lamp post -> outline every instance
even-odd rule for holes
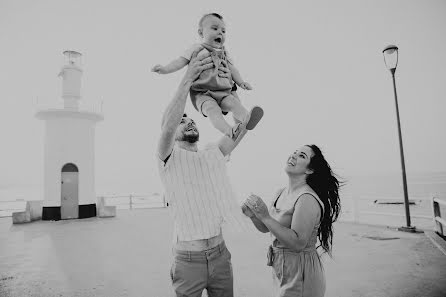
[[[397,67],[398,61],[398,47],[394,45],[388,45],[383,51],[384,61],[387,67],[390,71],[392,75],[393,84],[394,90],[394,94],[396,109],[397,123],[398,127],[399,143],[400,153],[402,172],[403,185],[404,195],[404,201],[406,220],[406,226],[398,228],[399,231],[412,232],[416,232],[416,228],[411,226],[411,225],[408,194],[406,174],[404,156],[402,138],[400,121],[398,104],[396,88],[395,77],[395,72]]]

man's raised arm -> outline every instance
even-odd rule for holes
[[[213,63],[210,54],[197,59],[197,55],[201,48],[193,53],[186,72],[174,96],[164,112],[162,120],[161,133],[158,145],[158,156],[160,160],[164,160],[171,154],[175,139],[175,134],[184,112],[188,93],[192,84],[199,76],[202,71],[213,67]]]
[[[239,129],[241,129],[240,133],[236,140],[237,141],[234,141],[226,136],[221,137],[221,138],[218,143],[218,146],[224,156],[226,156],[230,154],[244,137],[245,136],[247,132],[245,123],[241,123],[239,127]]]

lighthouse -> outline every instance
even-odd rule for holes
[[[43,200],[42,220],[48,220],[86,218],[96,216],[95,169],[95,127],[98,122],[103,120],[102,114],[80,109],[82,69],[81,60],[82,54],[78,52],[69,50],[63,52],[65,63],[59,74],[62,80],[62,92],[63,108],[46,109],[37,112],[36,117],[44,122],[44,156],[43,189]]]

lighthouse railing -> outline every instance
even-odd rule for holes
[[[104,104],[104,100],[96,100],[92,101],[79,101],[79,107],[77,111],[82,112],[90,112],[99,114],[103,115]],[[39,98],[35,98],[34,104],[34,108],[36,111],[40,111],[52,109],[56,109],[63,110],[64,108],[64,103],[60,100],[43,100]]]

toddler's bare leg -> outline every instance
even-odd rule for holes
[[[232,133],[232,129],[231,127],[225,120],[222,113],[222,110],[218,105],[216,101],[212,99],[213,100],[208,100],[203,103],[201,108],[204,115],[206,115],[210,119],[213,126],[218,130],[229,137],[231,137]]]
[[[224,98],[221,103],[221,110],[229,112],[232,112],[236,122],[240,122],[244,121],[248,113],[247,109],[242,105],[240,100],[234,96],[232,95],[231,95]]]

